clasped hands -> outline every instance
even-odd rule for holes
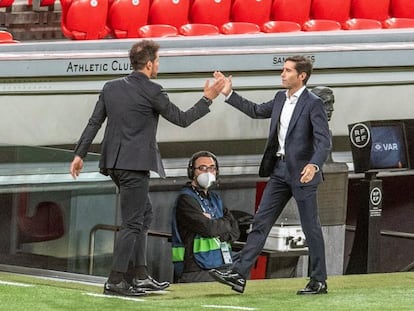
[[[228,96],[231,93],[232,89],[232,77],[231,75],[227,77],[221,72],[220,71],[216,71],[213,73],[214,81],[211,85],[209,80],[207,80],[204,86],[204,96],[212,100],[216,98],[220,93],[224,95],[224,96]]]

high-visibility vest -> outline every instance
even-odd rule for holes
[[[224,265],[223,257],[221,251],[221,243],[218,237],[203,237],[198,234],[196,234],[194,239],[193,248],[194,257],[197,264],[203,269],[211,269],[220,267]],[[172,221],[172,259],[174,266],[175,275],[180,276],[183,270],[183,264],[185,252],[184,245],[178,230],[176,215],[177,202],[174,207]],[[215,193],[210,191],[209,194],[209,200],[206,202],[204,198],[202,198],[190,188],[185,187],[181,190],[181,194],[187,194],[197,200],[203,212],[209,213],[207,203],[213,208],[215,212],[212,216],[213,219],[223,218],[223,206],[221,198]]]

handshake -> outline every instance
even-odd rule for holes
[[[227,96],[231,94],[232,90],[232,77],[231,75],[226,77],[223,73],[219,71],[216,71],[213,73],[214,81],[211,85],[209,80],[207,80],[204,86],[204,97],[209,98],[207,99],[212,100],[219,96],[220,93],[227,97]]]

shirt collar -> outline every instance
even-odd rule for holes
[[[291,103],[296,103],[297,100],[303,92],[305,90],[306,86],[305,85],[303,86],[291,96]],[[288,97],[288,91],[287,89],[285,93],[286,97],[287,99]]]

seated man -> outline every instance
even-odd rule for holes
[[[172,255],[174,264],[175,280],[182,283],[214,281],[207,272],[213,268],[217,269],[226,268],[232,263],[230,243],[238,239],[240,234],[238,224],[228,209],[223,207],[223,203],[219,195],[209,189],[218,176],[219,168],[216,156],[209,151],[199,151],[192,156],[189,162],[187,170],[190,181],[184,186],[176,202],[173,215],[172,242]]]

